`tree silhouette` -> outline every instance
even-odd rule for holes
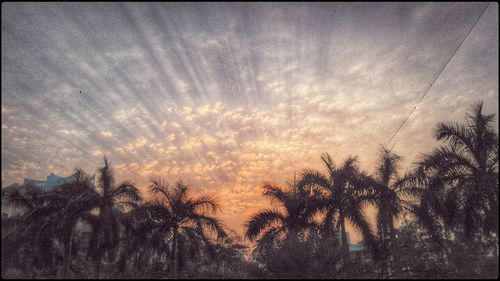
[[[374,176],[368,179],[373,190],[373,196],[371,201],[377,208],[377,214],[376,218],[378,239],[381,243],[383,263],[382,270],[383,277],[388,271],[390,266],[387,261],[393,253],[395,240],[395,232],[394,225],[396,221],[403,213],[403,203],[400,197],[402,192],[401,187],[403,179],[398,176],[398,171],[402,158],[384,147],[380,147]]]
[[[78,221],[86,218],[84,213],[74,212],[69,206],[69,202],[90,188],[87,185],[87,176],[81,169],[76,169],[70,182],[60,185],[50,192],[44,192],[37,188],[28,185],[24,191],[16,190],[8,195],[8,201],[13,206],[27,210],[18,221],[16,230],[7,234],[17,241],[12,243],[19,245],[29,245],[33,261],[36,265],[40,263],[46,265],[52,261],[51,255],[56,255],[56,252],[62,252],[60,256],[65,260],[65,268],[64,275],[67,277],[72,258],[75,254],[73,238],[73,233]],[[64,250],[60,251],[60,244]],[[5,238],[10,239],[7,235]]]
[[[54,200],[50,206],[47,201],[50,200],[37,188],[28,185],[23,191],[19,190],[15,190],[7,195],[7,202],[17,208],[23,208],[27,211],[19,217],[10,219],[14,221],[13,229],[7,233],[2,235],[2,240],[10,248],[16,250],[9,254],[13,254],[13,258],[26,262],[26,273],[31,272],[31,276],[25,277],[36,278],[37,270],[44,267],[54,267],[52,257],[56,255],[56,249],[50,239],[55,234],[56,218],[60,215],[60,211],[66,203]]]
[[[415,208],[415,213],[420,220],[435,237],[439,237],[443,231],[449,232],[454,228],[460,230],[455,234],[465,233],[465,239],[473,239],[475,235],[481,232],[498,234],[498,136],[493,130],[492,125],[494,114],[482,115],[483,102],[479,102],[474,104],[466,115],[465,125],[454,122],[440,122],[434,132],[436,139],[447,143],[435,149],[431,153],[421,155],[414,172],[409,179],[409,184],[421,188],[413,189],[413,195],[420,199],[420,205]],[[445,228],[439,226],[433,216],[441,217]]]
[[[264,196],[268,197],[276,207],[272,209],[265,209],[258,212],[250,218],[245,225],[246,229],[246,237],[251,241],[257,241],[257,251],[262,250],[266,247],[272,245],[275,239],[290,236],[294,239],[299,235],[301,231],[308,230],[317,226],[314,220],[314,215],[317,213],[318,209],[310,199],[306,191],[296,183],[287,183],[285,188],[266,182],[263,186],[263,192]]]
[[[87,188],[83,190],[81,194],[68,203],[68,207],[73,212],[86,214],[86,221],[92,226],[88,256],[92,258],[96,267],[96,275],[99,279],[100,273],[101,262],[105,254],[110,259],[114,258],[114,252],[119,240],[119,213],[123,211],[117,208],[125,206],[135,207],[142,198],[138,189],[130,181],[125,181],[115,186],[114,173],[106,157],[104,157],[104,166],[99,169],[99,180],[96,189]],[[98,210],[98,215],[94,215],[90,213],[94,209]]]
[[[310,186],[316,190],[315,195],[319,200],[319,209],[325,213],[323,224],[323,230],[330,231],[340,229],[341,233],[341,242],[344,259],[349,259],[349,251],[346,230],[346,220],[349,220],[356,228],[360,230],[367,245],[375,255],[378,255],[374,234],[362,211],[367,201],[369,193],[366,181],[367,175],[359,170],[357,157],[350,157],[346,158],[341,166],[337,168],[334,163],[332,157],[327,153],[323,153],[321,158],[327,170],[327,176],[315,170],[305,170],[299,185],[304,186]]]
[[[219,210],[219,205],[213,197],[207,196],[201,196],[197,198],[189,197],[189,187],[185,185],[180,179],[173,188],[159,179],[155,179],[150,186],[152,192],[156,199],[150,206],[153,218],[162,229],[167,230],[167,237],[157,237],[161,239],[167,238],[172,241],[172,252],[171,267],[173,270],[173,277],[177,279],[177,272],[179,252],[179,241],[187,240],[194,242],[196,238],[209,239],[205,231],[215,235],[217,239],[225,239],[227,235],[223,228],[222,223],[216,218],[206,214],[207,213],[215,214]]]

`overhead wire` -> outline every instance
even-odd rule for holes
[[[429,92],[432,87],[444,70],[448,65],[462,45],[476,25],[484,14],[488,7],[489,7],[490,3],[489,2],[477,18],[474,23],[469,30],[466,35],[461,41],[445,64],[441,69],[438,74],[434,79],[427,89],[417,102],[412,109],[398,128],[389,140],[386,145],[387,146],[388,146],[408,120],[417,107],[423,99]],[[393,149],[396,143],[395,141],[391,147],[391,151]]]

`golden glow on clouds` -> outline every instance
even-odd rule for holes
[[[113,135],[111,132],[107,131],[101,131],[101,135],[105,137],[112,137]]]

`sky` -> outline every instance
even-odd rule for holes
[[[152,177],[160,176],[172,183],[179,179],[192,187],[195,194],[214,194],[221,204],[222,213],[218,215],[228,227],[242,234],[244,224],[258,209],[272,207],[262,195],[262,182],[267,181],[283,185],[306,167],[324,172],[320,157],[322,152],[329,152],[337,164],[349,155],[358,155],[361,168],[372,174],[379,146],[385,145],[445,65],[488,3],[127,3],[4,3],[2,7],[1,175],[3,186],[29,178],[44,180],[50,172],[63,176],[70,175],[77,166],[92,174],[102,165],[104,154],[111,161],[118,181],[133,180],[145,193]],[[431,132],[439,121],[463,121],[468,108],[476,101],[484,100],[484,112],[496,114],[495,123],[498,127],[498,3],[490,3],[470,34],[390,145],[404,160],[401,171],[411,168],[418,155],[431,151],[437,144]],[[354,243],[360,236],[352,235]]]

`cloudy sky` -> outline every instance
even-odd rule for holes
[[[66,3],[2,3],[2,16],[1,173],[4,186],[28,178],[43,179],[51,172],[65,177],[77,166],[93,174],[106,154],[114,166],[118,180],[132,179],[144,190],[152,176],[162,176],[172,182],[180,177],[198,192],[218,195],[221,202],[225,224],[241,233],[242,225],[256,209],[271,205],[261,194],[263,180],[283,184],[304,167],[323,170],[320,160],[321,152],[329,152],[338,163],[348,155],[359,155],[362,169],[372,173],[378,147],[388,141],[446,63],[488,3],[306,3],[153,3],[130,4]],[[454,57],[394,140],[394,151],[405,157],[404,168],[409,167],[420,153],[429,152],[435,144],[431,131],[438,121],[463,121],[467,108],[475,101],[483,99],[485,111],[498,114],[498,4],[491,3]]]

